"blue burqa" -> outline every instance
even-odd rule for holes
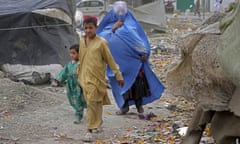
[[[124,101],[123,94],[130,89],[135,81],[140,69],[143,67],[146,78],[148,82],[151,93],[151,95],[143,98],[143,105],[147,104],[156,100],[160,98],[164,90],[164,86],[162,84],[153,72],[150,67],[148,61],[141,62],[140,55],[144,55],[149,57],[150,53],[150,46],[146,35],[143,29],[137,20],[136,20],[129,10],[125,15],[119,15],[115,13],[113,8],[103,19],[99,25],[97,32],[98,34],[107,40],[112,54],[116,62],[119,66],[123,76],[125,83],[123,88],[119,87],[118,83],[112,71],[108,67],[107,71],[107,75],[110,81],[112,87],[112,91],[116,102],[119,108],[123,107]],[[123,25],[114,32],[112,31],[112,27],[120,18],[123,22]],[[129,101],[129,105],[133,105],[135,101]]]

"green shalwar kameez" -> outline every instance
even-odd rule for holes
[[[55,79],[61,83],[66,83],[67,96],[70,104],[74,109],[76,111],[75,116],[76,114],[76,121],[80,121],[81,120],[83,116],[84,108],[86,108],[86,104],[84,99],[82,90],[78,82],[77,77],[77,72],[78,62],[69,62],[64,68],[56,77]]]

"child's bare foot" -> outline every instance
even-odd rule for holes
[[[80,124],[81,122],[82,116],[83,115],[77,112],[75,114],[75,119],[73,123],[76,124]]]
[[[73,123],[76,124],[80,124],[82,122],[80,121],[75,120]]]

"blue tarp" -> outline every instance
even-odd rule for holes
[[[116,62],[119,66],[124,78],[125,84],[123,88],[119,87],[114,75],[108,67],[107,71],[107,75],[110,81],[112,87],[112,91],[116,102],[119,108],[123,107],[124,100],[122,95],[131,87],[134,82],[141,67],[143,67],[150,88],[151,96],[143,98],[143,105],[144,105],[160,98],[164,90],[164,86],[162,84],[158,79],[151,69],[148,61],[142,62],[139,57],[142,55],[149,57],[150,53],[150,45],[147,38],[146,34],[141,26],[131,13],[129,10],[125,15],[116,15],[112,9],[103,19],[99,25],[97,33],[108,41],[111,52]],[[115,32],[112,32],[112,26],[120,19],[124,21],[122,26],[118,28]],[[129,102],[130,105],[134,104],[134,100]]]

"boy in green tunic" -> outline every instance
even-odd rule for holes
[[[61,83],[66,83],[67,95],[70,105],[73,107],[76,112],[75,113],[75,119],[74,124],[79,124],[83,116],[84,108],[86,108],[86,105],[83,96],[82,90],[78,83],[77,76],[77,69],[79,62],[78,64],[78,59],[79,45],[75,45],[71,47],[70,48],[70,54],[71,60],[64,68],[55,78],[56,81],[58,85],[63,84]]]

